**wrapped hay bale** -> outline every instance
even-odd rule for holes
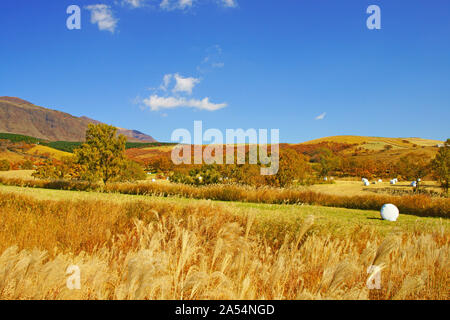
[[[381,213],[381,217],[383,220],[392,221],[396,221],[399,216],[399,211],[397,207],[395,205],[391,204],[386,204],[382,206],[380,213]]]

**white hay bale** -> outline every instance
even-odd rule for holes
[[[420,182],[422,180],[419,178],[418,177],[417,182]]]
[[[381,178],[380,180],[379,178],[378,183],[382,183],[383,182]]]
[[[155,180],[153,177],[152,182],[156,182],[156,178]]]
[[[325,176],[323,180],[325,181],[328,181],[328,178],[326,177]]]
[[[397,207],[395,205],[391,204],[386,204],[384,205],[383,205],[380,212],[381,214],[381,218],[384,220],[392,221],[396,221],[399,216],[399,211]]]
[[[364,181],[364,186],[369,186],[370,185],[369,181]]]
[[[414,187],[418,186],[417,185],[417,183],[418,182],[415,181],[411,182],[411,186]]]

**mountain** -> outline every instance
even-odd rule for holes
[[[83,141],[85,138],[85,132],[89,123],[97,124],[102,122],[85,117],[78,117],[59,111],[37,106],[27,101],[14,97],[0,97],[0,132],[20,134],[51,141]],[[154,138],[139,131],[120,128],[118,128],[118,132],[126,136],[130,142],[157,142]]]

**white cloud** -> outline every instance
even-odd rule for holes
[[[144,4],[146,0],[122,0],[122,4],[131,6],[133,8],[138,8],[144,6]]]
[[[222,49],[219,45],[215,45],[206,49],[206,55],[199,66],[197,66],[197,70],[201,73],[205,73],[210,72],[214,69],[218,68],[222,68],[226,65],[222,61]]]
[[[224,63],[223,62],[219,62],[217,63],[213,63],[210,65],[214,68],[220,68],[224,67]]]
[[[183,10],[191,8],[193,5],[194,0],[162,0],[160,4],[161,9],[169,11],[178,9]]]
[[[222,5],[226,7],[230,7],[230,8],[238,6],[237,5],[237,1],[235,0],[221,0]]]
[[[163,79],[163,83],[161,84],[159,88],[164,91],[167,91],[168,88],[172,79],[173,75],[171,74],[168,74],[164,75]]]
[[[184,78],[177,73],[174,76],[176,83],[175,87],[173,88],[173,92],[184,92],[192,95],[192,91],[195,86],[199,83],[200,83],[200,79],[194,78],[192,77]]]
[[[323,120],[325,117],[327,113],[325,112],[321,114],[314,119],[316,120]]]
[[[163,109],[171,109],[181,107],[189,107],[201,110],[214,111],[221,109],[228,105],[225,103],[217,104],[210,102],[208,97],[201,100],[193,99],[187,99],[183,97],[162,97],[155,94],[144,100],[143,99],[143,103],[153,111],[157,111]]]
[[[91,23],[98,25],[99,30],[106,31],[110,31],[108,32],[114,33],[117,26],[118,19],[115,18],[111,9],[110,6],[103,4],[98,4],[94,5],[91,5],[84,7],[91,12]]]

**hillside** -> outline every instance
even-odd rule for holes
[[[20,134],[50,141],[83,141],[85,137],[85,132],[89,123],[100,123],[99,121],[84,117],[78,117],[59,111],[37,106],[27,101],[13,97],[0,97],[0,132],[9,133]],[[139,131],[126,129],[118,128],[118,132],[126,136],[130,142],[157,142],[154,138]]]
[[[329,144],[330,146],[337,145],[348,146],[339,151],[339,154],[364,161],[370,160],[375,161],[381,161],[389,163],[393,163],[403,156],[412,153],[419,154],[427,158],[434,158],[439,149],[437,146],[444,143],[443,141],[418,138],[400,138],[378,137],[356,136],[348,135],[346,136],[336,136],[326,137],[305,142],[295,145],[291,145],[295,148],[305,148]]]
[[[408,149],[416,145],[422,147],[434,147],[438,144],[442,144],[444,142],[437,140],[433,140],[418,138],[393,138],[377,137],[359,136],[348,135],[344,136],[337,136],[325,137],[301,143],[304,144],[317,144],[323,142],[343,143],[352,144],[356,144],[361,147],[371,150],[381,150],[385,148],[385,145],[390,145],[394,148],[399,148]]]

